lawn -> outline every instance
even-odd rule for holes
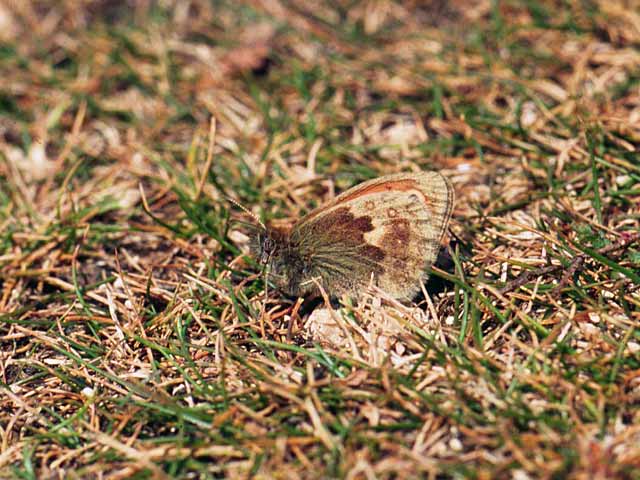
[[[379,478],[640,479],[640,5],[635,0],[470,0],[304,2],[300,0],[0,1],[0,479]],[[356,184],[385,174],[437,170],[451,181],[457,199],[439,260],[414,302],[401,302],[372,287],[356,298],[291,298],[271,287],[248,249],[254,219],[236,203],[269,224],[286,225]]]

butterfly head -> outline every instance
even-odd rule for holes
[[[289,295],[296,296],[305,294],[316,286],[310,281],[311,271],[308,259],[301,255],[299,244],[290,238],[288,229],[282,230],[275,228],[271,228],[258,231],[254,234],[251,249],[254,257],[264,269],[270,279],[280,291]]]
[[[278,249],[278,241],[272,236],[268,230],[264,230],[257,234],[257,257],[260,263],[263,267],[268,265],[277,253]]]

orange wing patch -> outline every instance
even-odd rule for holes
[[[338,203],[341,203],[351,201],[363,196],[379,193],[394,192],[405,192],[414,190],[422,193],[416,181],[412,179],[405,179],[403,180],[392,180],[366,186],[355,191],[351,193],[347,192],[347,194],[340,197]],[[425,203],[429,202],[429,198],[422,194]]]
[[[412,192],[411,195],[415,197],[415,201],[420,201],[419,194],[424,204],[428,206],[432,205],[432,199],[426,195],[418,182],[411,178],[390,179],[392,180],[379,181],[373,180],[352,188],[334,199],[334,201],[324,206],[311,211],[302,221],[307,222],[318,215],[322,214],[331,208],[349,202],[359,199],[362,197],[383,193]],[[364,209],[368,211],[376,210],[378,206],[374,200],[366,200],[364,204]]]

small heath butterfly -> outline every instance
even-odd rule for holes
[[[388,175],[362,183],[346,191],[328,203],[313,210],[287,229],[262,227],[252,237],[252,252],[267,269],[267,274],[279,289],[292,296],[303,296],[318,293],[318,284],[332,296],[356,295],[368,286],[372,278],[379,287],[397,299],[411,299],[419,289],[419,283],[427,278],[426,270],[435,261],[452,212],[454,193],[450,182],[437,172],[419,172]]]

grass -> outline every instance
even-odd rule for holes
[[[314,8],[297,0],[233,2],[0,2],[0,360],[0,478],[351,478],[640,478],[640,163],[639,16],[623,1],[328,2]],[[356,183],[389,172],[437,169],[453,181],[457,198],[446,252],[415,305],[401,304],[374,290],[355,303],[344,298],[339,308],[288,299],[269,288],[268,315],[261,315],[265,289],[260,269],[247,254],[247,217],[224,198],[230,196],[267,221],[287,223]]]

